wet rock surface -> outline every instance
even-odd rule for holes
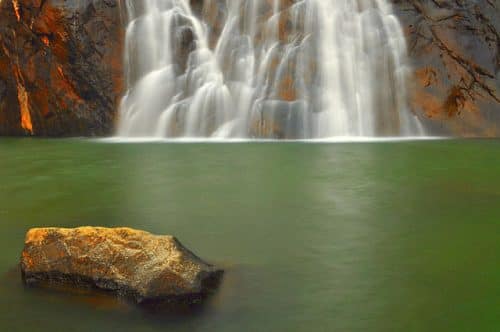
[[[123,54],[126,17],[122,0],[45,0],[2,0],[0,4],[0,135],[73,136],[101,136],[111,134],[115,125],[118,107],[125,84],[123,69]],[[450,1],[391,0],[395,13],[400,20],[407,38],[410,59],[415,73],[410,79],[410,99],[412,110],[421,118],[428,133],[434,135],[477,136],[500,136],[500,6],[498,1],[484,0]],[[209,44],[214,49],[227,17],[227,2],[219,0],[192,0],[191,5],[195,14],[203,18],[209,33]],[[173,44],[178,64],[177,69],[184,72],[195,41],[192,32],[184,20],[179,20],[178,37]],[[254,121],[252,129],[258,136],[281,137],[288,130],[278,121],[281,117],[269,115],[263,109],[263,116]],[[297,101],[296,85],[298,77],[285,76],[279,89],[280,95],[272,98],[290,102]],[[284,41],[289,35],[290,17],[284,9],[279,22],[279,37]],[[272,1],[264,2],[257,12],[268,18],[272,9]],[[286,9],[298,2],[289,0],[280,2],[280,7]],[[310,77],[314,77],[315,68],[313,63],[308,72]],[[309,77],[303,77],[304,84],[311,84]],[[273,122],[264,124],[266,118],[273,118]],[[140,12],[141,2],[136,3]]]
[[[411,103],[414,111],[424,115],[425,125],[430,134],[440,134],[462,136],[500,136],[500,5],[499,1],[483,0],[453,1],[447,0],[432,1],[418,0],[405,1],[393,0],[395,11],[402,23],[407,37],[410,58],[416,72],[411,82],[412,86]]]
[[[110,134],[113,130],[117,107],[124,87],[122,68],[123,28],[120,0],[96,0],[72,1],[48,0],[44,1],[28,0],[2,0],[0,4],[0,135],[73,136],[98,136]]]
[[[69,285],[79,288],[90,287],[113,292],[142,304],[156,303],[189,304],[200,302],[217,287],[222,277],[223,271],[203,261],[187,249],[173,236],[158,236],[142,231],[125,228],[113,228],[83,227],[74,229],[50,228],[31,229],[26,236],[25,245],[21,258],[21,269],[23,281],[29,286],[60,285]]]

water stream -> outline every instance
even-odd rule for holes
[[[125,56],[129,89],[121,104],[118,137],[139,137],[296,138],[300,139],[334,137],[416,136],[423,135],[418,119],[409,109],[405,87],[409,71],[404,34],[387,0],[197,0],[150,0],[139,2],[128,0],[127,5],[129,23],[127,28]]]

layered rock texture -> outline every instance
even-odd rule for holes
[[[119,0],[86,0],[82,1],[42,0],[1,0],[0,5],[0,135],[75,136],[90,136],[111,134],[113,128],[116,111],[123,89],[122,67],[123,27]]]
[[[415,111],[423,114],[429,134],[464,136],[500,136],[500,2],[493,0],[462,0],[458,1],[444,0],[393,0],[397,14],[402,22],[406,33],[410,56],[415,69],[415,75],[412,81],[412,92],[411,102]]]
[[[25,245],[21,258],[22,279],[29,285],[43,285],[47,283],[70,284],[80,287],[93,287],[114,292],[133,299],[139,303],[145,303],[161,301],[190,303],[197,302],[214,289],[220,281],[223,271],[203,261],[187,249],[173,236],[156,236],[146,232],[125,228],[110,229],[106,228],[83,227],[74,229],[47,228],[30,230],[26,236]]]
[[[115,125],[118,104],[123,93],[125,76],[122,71],[125,23],[123,0],[0,0],[0,135],[79,136],[110,135]],[[410,59],[415,71],[410,80],[410,100],[413,111],[421,118],[428,133],[434,135],[477,136],[500,136],[500,3],[494,0],[392,0],[395,12],[401,21],[407,37]],[[222,0],[190,0],[193,11],[204,18],[210,33],[210,45],[214,46],[220,34],[227,11],[227,2]],[[178,62],[182,66],[186,66],[193,40],[188,30],[179,36]],[[294,100],[294,78],[284,81],[279,96],[284,100]],[[289,15],[284,14],[280,19],[280,37],[291,26]],[[287,8],[299,1],[281,1],[281,7]],[[268,1],[270,10],[274,1]]]

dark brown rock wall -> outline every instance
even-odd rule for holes
[[[122,13],[119,0],[86,0],[82,1],[40,0],[2,0],[0,4],[0,135],[75,136],[82,135],[86,136],[105,135],[112,132],[117,106],[123,89],[122,58],[123,34]]]
[[[0,0],[0,135],[79,136],[100,136],[112,133],[124,85],[123,64],[124,7],[120,0]],[[496,0],[392,0],[396,14],[402,22],[408,40],[409,54],[416,73],[411,80],[411,104],[414,111],[420,115],[430,134],[465,136],[500,136],[500,36],[500,3]],[[208,23],[211,44],[215,44],[224,20],[224,2],[217,0],[191,0],[193,8]],[[293,100],[295,96],[288,79],[283,81],[284,100]],[[284,8],[294,1],[284,1]]]
[[[415,71],[411,88],[411,102],[415,111],[424,115],[425,124],[431,134],[442,134],[458,136],[500,136],[500,34],[500,1],[493,0],[393,0],[396,13],[402,22],[407,38],[410,55]]]

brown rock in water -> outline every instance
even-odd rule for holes
[[[115,292],[120,295],[132,298],[139,303],[144,303],[160,301],[190,303],[198,302],[206,295],[215,289],[221,279],[223,271],[203,261],[183,246],[174,236],[158,236],[142,231],[125,228],[114,228],[83,227],[74,229],[52,228],[42,228],[32,229],[27,233],[21,259],[22,278],[27,285],[33,285],[57,283],[70,284],[81,287],[95,287],[99,289]]]

